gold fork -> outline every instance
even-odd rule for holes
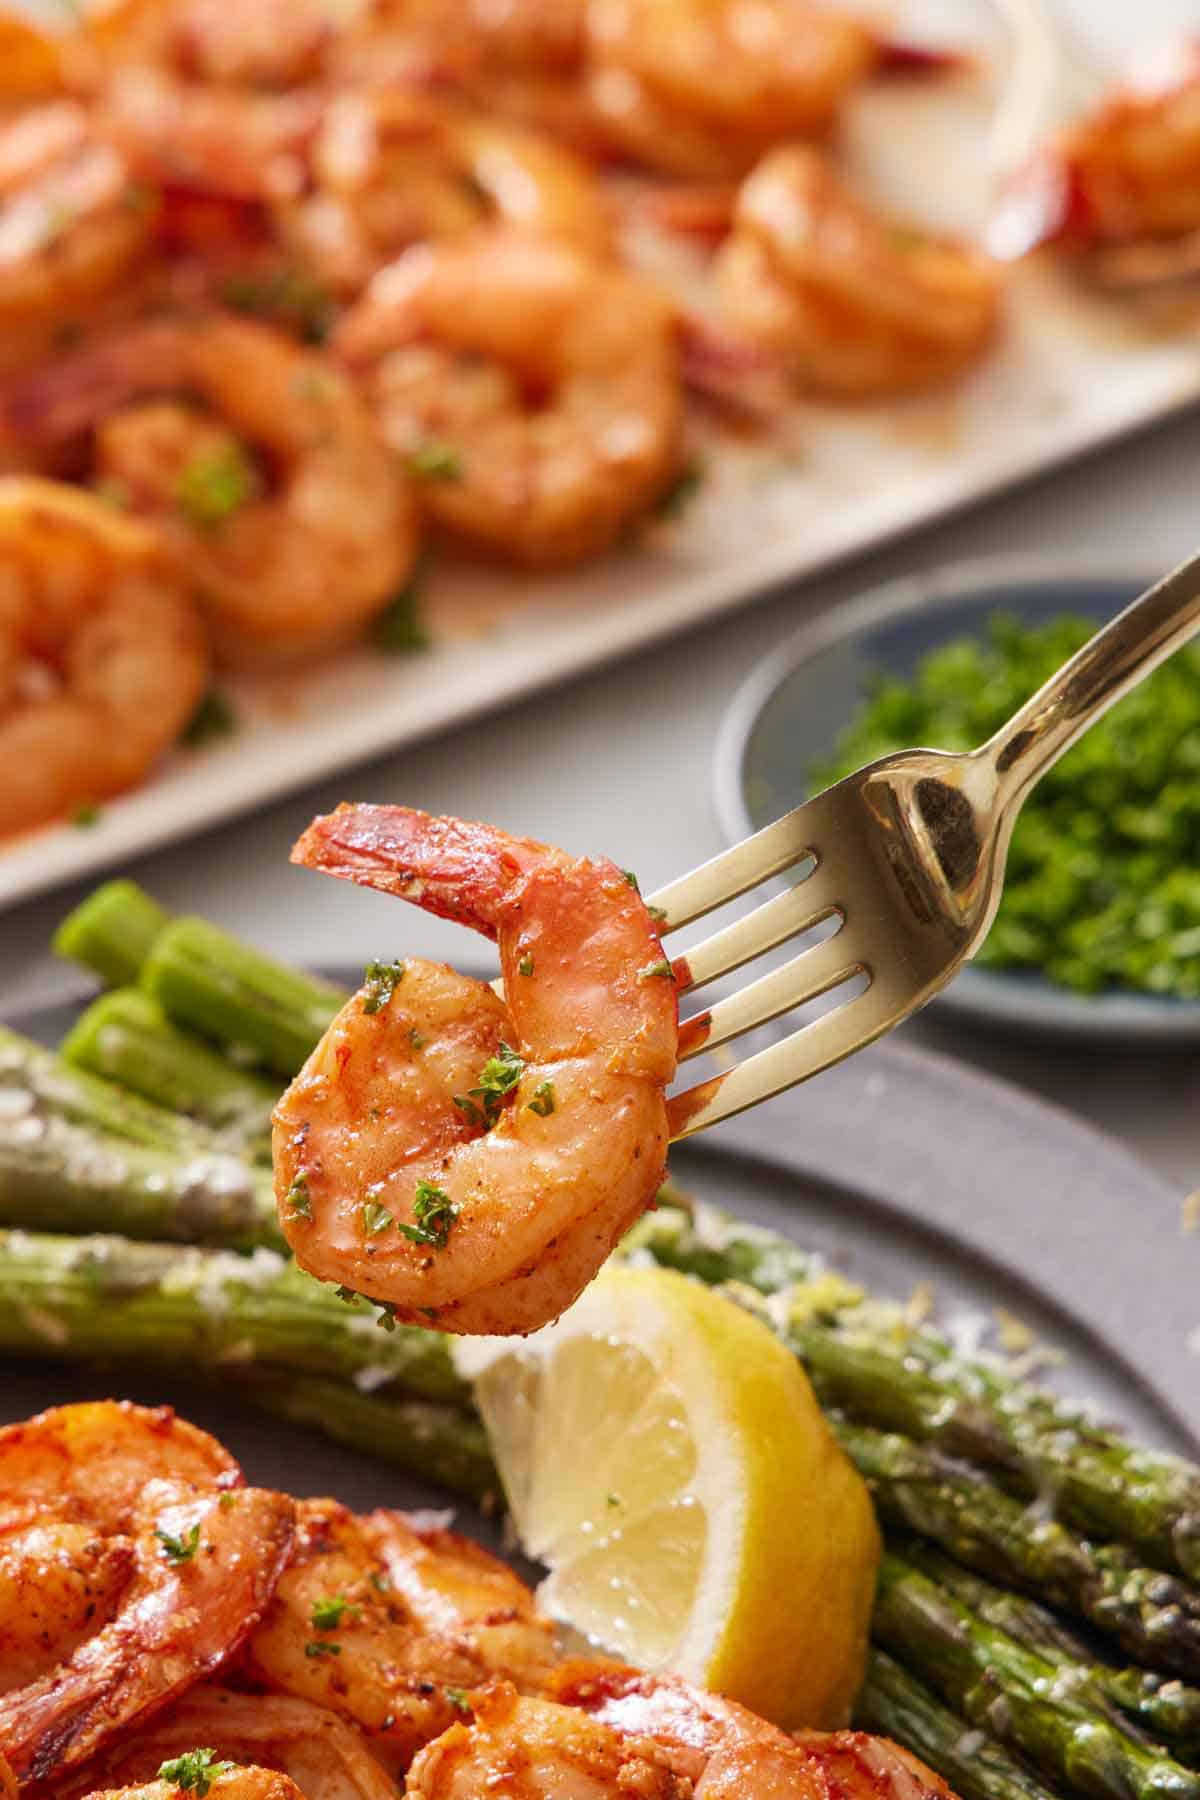
[[[648,898],[666,936],[784,872],[811,864],[797,884],[724,928],[671,963],[680,994],[693,993],[826,920],[837,921],[833,935],[680,1024],[680,1061],[711,1051],[856,978],[866,986],[842,1005],[708,1080],[670,1096],[672,1139],[682,1139],[772,1096],[865,1047],[926,1004],[979,949],[999,903],[1006,856],[1017,812],[1034,784],[1100,716],[1200,628],[1200,553],[1153,586],[1094,636],[981,748],[964,754],[912,749],[872,763]]]

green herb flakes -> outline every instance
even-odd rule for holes
[[[160,1529],[155,1530],[154,1535],[160,1542],[165,1559],[173,1566],[179,1566],[194,1560],[200,1544],[200,1527],[198,1522],[181,1536],[175,1536]]]
[[[519,961],[517,966],[519,974],[525,977],[533,976],[534,968],[534,959],[532,955],[526,954]]]
[[[261,483],[257,472],[245,449],[233,439],[226,445],[198,453],[180,474],[175,489],[175,500],[180,511],[189,522],[202,530],[213,530],[260,493]]]
[[[208,1794],[215,1780],[221,1776],[235,1771],[236,1765],[228,1760],[218,1760],[216,1751],[210,1748],[198,1748],[162,1763],[157,1770],[158,1779],[174,1785],[178,1791],[195,1793],[201,1800]]]
[[[344,1623],[355,1623],[361,1615],[361,1608],[353,1605],[342,1595],[332,1595],[321,1598],[314,1603],[311,1613],[311,1623],[314,1629],[324,1632],[338,1629]]]
[[[374,1201],[366,1201],[361,1208],[362,1229],[366,1236],[377,1235],[393,1224],[393,1214],[384,1206]]]
[[[401,960],[389,963],[374,961],[368,964],[364,973],[362,1011],[367,1014],[375,1014],[388,1004],[405,971],[405,965]]]
[[[640,970],[637,978],[639,982],[658,978],[674,980],[674,973],[672,965],[669,959],[665,958],[647,965]]]
[[[219,689],[211,687],[204,695],[181,734],[180,742],[191,749],[232,734],[236,730],[237,722],[235,710],[228,696]]]
[[[467,1095],[454,1095],[453,1101],[465,1114],[470,1122],[487,1130],[497,1122],[504,1098],[517,1086],[525,1066],[524,1059],[508,1044],[501,1042],[497,1054],[489,1059],[481,1072],[479,1082]]]
[[[301,1218],[312,1221],[311,1198],[308,1186],[308,1177],[306,1171],[299,1171],[286,1193],[285,1202],[288,1208],[288,1216],[292,1218]]]
[[[414,1224],[399,1224],[398,1230],[413,1243],[438,1249],[445,1249],[458,1208],[445,1191],[423,1179],[417,1182],[413,1206]]]
[[[323,1640],[309,1640],[305,1645],[304,1650],[305,1657],[309,1659],[317,1659],[341,1656],[341,1646],[333,1641]]]
[[[431,481],[456,481],[462,478],[463,464],[461,453],[453,446],[440,440],[430,439],[417,447],[409,458],[409,470],[417,479]]]
[[[428,567],[426,559],[422,557],[417,560],[408,580],[372,623],[370,635],[375,647],[390,653],[415,653],[429,648],[430,638],[423,616],[422,598]]]
[[[454,1710],[470,1716],[473,1711],[466,1691],[456,1687],[446,1686],[443,1691],[446,1700]]]
[[[543,1118],[552,1115],[556,1109],[556,1102],[553,1083],[549,1078],[537,1084],[526,1109]]]

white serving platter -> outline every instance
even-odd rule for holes
[[[704,479],[679,518],[654,524],[627,550],[587,570],[534,579],[438,558],[423,599],[432,648],[403,656],[359,649],[316,671],[226,681],[240,721],[235,735],[174,756],[144,787],[106,806],[94,824],[49,828],[0,846],[0,905],[85,876],[246,811],[364,759],[390,751],[702,623],[1068,461],[1200,401],[1200,333],[1194,321],[1153,325],[1084,292],[1058,267],[1034,263],[1014,272],[1002,341],[975,374],[949,392],[876,407],[841,409],[801,404],[764,439],[733,435],[709,422],[698,430]],[[986,184],[987,120],[994,96],[979,79],[949,85],[940,95],[911,82],[877,88],[852,113],[843,152],[862,183],[918,222],[970,231],[979,227]],[[695,271],[683,257],[667,276],[691,284]]]

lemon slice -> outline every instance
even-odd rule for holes
[[[733,1697],[784,1726],[844,1724],[861,1679],[880,1543],[868,1491],[836,1443],[799,1363],[760,1320],[683,1275],[663,1270],[608,1269],[557,1324],[528,1338],[458,1340],[455,1361],[474,1388],[523,1548],[550,1569],[539,1596],[548,1611],[615,1655],[650,1670],[670,1669]]]

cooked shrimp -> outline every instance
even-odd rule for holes
[[[0,16],[0,100],[24,104],[34,100],[47,98],[61,91],[63,74],[59,34],[44,31],[33,18],[27,18],[16,12],[7,11]]]
[[[662,1177],[668,1134],[664,1094],[677,1060],[677,1007],[671,971],[643,901],[622,871],[483,826],[394,807],[350,806],[315,822],[293,850],[293,860],[406,898],[498,940],[507,1000],[439,965],[413,961],[375,978],[344,1008],[276,1109],[274,1149],[280,1216],[299,1263],[313,1272],[389,1302],[398,1317],[460,1333],[531,1332],[560,1314],[590,1280],[623,1232],[652,1200]]]
[[[357,294],[381,265],[414,243],[456,235],[493,220],[572,244],[587,254],[602,255],[609,248],[609,222],[603,197],[592,172],[568,151],[532,132],[448,105],[446,101],[412,89],[339,94],[329,104],[311,156],[315,190],[279,212],[282,231],[317,277],[336,293]]]
[[[488,1675],[508,1677],[526,1692],[540,1685],[556,1659],[555,1631],[551,1622],[537,1612],[533,1594],[511,1568],[469,1538],[398,1512],[378,1509],[361,1522],[381,1559],[392,1588],[424,1629],[451,1639],[465,1647]]]
[[[128,1534],[143,1487],[151,1479],[174,1480],[201,1489],[233,1489],[242,1480],[237,1464],[214,1438],[178,1417],[171,1407],[145,1408],[129,1402],[104,1401],[65,1405],[0,1429],[0,1532],[9,1532],[47,1519],[81,1522],[108,1536]]]
[[[264,1769],[240,1767],[215,1772],[215,1779],[203,1790],[215,1800],[306,1800],[302,1792],[288,1777]],[[91,1792],[87,1800],[177,1800],[182,1791],[181,1785],[174,1780],[155,1780],[143,1785]]]
[[[357,1732],[327,1709],[292,1697],[239,1693],[202,1683],[70,1782],[57,1788],[58,1800],[79,1800],[101,1782],[114,1786],[150,1780],[164,1763],[200,1745],[211,1747],[216,1758],[276,1770],[290,1778],[307,1800],[396,1800],[396,1782],[368,1752]]]
[[[877,57],[876,38],[860,20],[806,0],[640,0],[595,0],[588,13],[588,89],[593,109],[624,153],[643,166],[678,175],[705,178],[742,173],[779,140],[826,134],[850,90],[869,73]]]
[[[203,317],[151,321],[9,389],[8,416],[12,433],[38,444],[64,443],[96,427],[96,473],[121,485],[134,512],[153,518],[205,606],[218,651],[230,661],[294,660],[348,641],[392,598],[411,570],[417,548],[409,486],[380,441],[365,406],[341,372],[268,326],[211,313]]]
[[[21,1781],[56,1783],[63,1772],[80,1765],[227,1659],[257,1624],[291,1549],[295,1507],[285,1495],[246,1488],[231,1490],[199,1489],[179,1481],[152,1479],[142,1487],[130,1524],[136,1570],[115,1616],[52,1671],[0,1699],[0,1751]]]
[[[1087,116],[1064,130],[1015,180],[1003,198],[989,235],[999,253],[1016,257],[1049,239],[1062,239],[1070,248],[1116,246],[1178,237],[1200,231],[1200,39],[1190,39],[1156,54]]]
[[[36,1680],[68,1657],[111,1616],[134,1570],[135,1550],[127,1539],[101,1537],[91,1525],[54,1521],[0,1538],[0,1695]]]
[[[476,1656],[449,1637],[439,1637],[415,1621],[406,1604],[389,1589],[384,1568],[367,1534],[348,1509],[329,1499],[299,1502],[299,1528],[294,1553],[261,1623],[247,1644],[244,1663],[250,1675],[276,1692],[293,1695],[329,1709],[363,1729],[372,1745],[403,1766],[418,1748],[446,1728],[456,1716],[455,1695],[485,1674]]]
[[[18,1800],[18,1793],[16,1779],[9,1764],[4,1757],[0,1755],[0,1800]]]
[[[157,204],[153,191],[136,184],[127,161],[114,144],[97,131],[93,116],[83,105],[65,99],[51,101],[21,113],[0,127],[0,372],[24,366],[54,349],[57,334],[76,329],[81,318],[125,282],[153,243]]]
[[[955,1800],[945,1782],[910,1753],[886,1739],[848,1731],[803,1731],[793,1738],[736,1703],[695,1688],[678,1677],[644,1675],[640,1671],[580,1661],[563,1663],[549,1688],[557,1700],[585,1709],[592,1718],[641,1745],[649,1741],[658,1746],[675,1775],[691,1783],[696,1800],[832,1800]]]
[[[156,534],[76,489],[30,477],[0,478],[0,761],[6,773],[0,788],[0,837],[51,821],[78,806],[105,798],[137,784],[177,740],[203,693],[210,661],[199,614],[179,575],[166,566]]]
[[[997,327],[1001,286],[995,264],[963,246],[894,227],[874,215],[848,191],[821,155],[797,146],[772,151],[741,187],[733,234],[716,258],[715,275],[725,312],[737,330],[784,360],[801,386],[838,397],[868,398],[936,384],[957,374],[980,356]]]
[[[471,1724],[458,1723],[420,1753],[410,1770],[405,1791],[410,1800],[474,1800],[487,1793],[503,1794],[506,1800],[634,1800],[691,1800],[691,1785],[671,1772],[668,1762],[651,1741],[632,1741],[573,1708],[518,1696],[511,1684],[498,1682],[471,1697],[474,1716]]]
[[[600,553],[648,511],[669,484],[678,463],[682,397],[676,325],[671,306],[655,287],[629,271],[594,264],[566,246],[499,231],[431,249],[415,248],[379,274],[335,334],[335,348],[361,373],[387,441],[423,478],[421,494],[431,520],[477,548],[530,567],[565,564]]]

